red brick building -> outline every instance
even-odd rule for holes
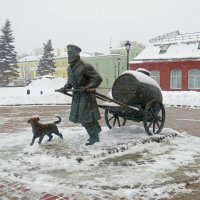
[[[196,91],[200,91],[200,33],[181,34],[177,31],[171,33],[160,36],[156,38],[151,39],[148,46],[132,61],[130,63],[130,69],[135,70],[139,68],[143,68],[149,70],[151,73],[151,77],[155,79],[164,91],[175,90],[186,91],[191,90]]]

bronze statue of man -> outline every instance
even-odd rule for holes
[[[101,128],[98,122],[99,119],[101,118],[96,99],[95,94],[88,91],[87,89],[96,88],[102,83],[102,78],[99,73],[95,70],[91,64],[86,63],[81,60],[80,55],[81,50],[78,46],[72,45],[67,45],[67,49],[68,59],[69,65],[67,70],[68,74],[68,81],[61,90],[67,91],[67,89],[73,88],[74,90],[72,94],[72,103],[71,107],[69,120],[75,123],[81,123],[86,130],[89,135],[89,139],[86,145],[92,145],[97,142],[99,142],[99,133],[101,132]]]

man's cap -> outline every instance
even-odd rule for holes
[[[68,44],[70,45],[67,45],[67,51],[69,52],[80,53],[81,52],[81,48],[80,48],[77,46],[72,44]]]

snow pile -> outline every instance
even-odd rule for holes
[[[16,87],[4,88],[0,88],[0,105],[16,105],[37,104],[63,104],[70,103],[71,101],[71,97],[62,94],[58,92],[55,92],[55,89],[59,89],[59,88],[63,87],[66,82],[66,80],[62,78],[59,78],[51,79],[43,77],[43,78],[37,80],[33,80],[28,86],[24,87]],[[27,94],[28,90],[31,91],[29,95]]]
[[[63,78],[59,78],[51,79],[43,77],[42,79],[34,80],[32,83],[25,87],[18,87],[0,88],[0,105],[14,105],[37,104],[70,104],[71,102],[71,97],[62,94],[54,91],[57,89],[63,87],[66,82],[67,81]],[[200,92],[190,91],[169,91],[171,92],[162,91],[164,104],[168,106],[183,106],[200,107]],[[27,90],[30,90],[30,94],[28,96],[27,94]],[[106,94],[110,96],[111,91]],[[140,73],[141,77],[144,74]],[[143,76],[147,77],[146,75]]]
[[[47,94],[49,93],[50,94],[54,93],[55,89],[59,89],[59,88],[63,87],[66,82],[66,80],[62,78],[55,78],[51,79],[46,77],[41,77],[43,78],[32,81],[28,86],[27,85],[25,89],[30,89],[30,90],[33,94],[37,94],[36,95],[40,93],[40,91],[42,91],[46,93]]]
[[[177,92],[171,91],[162,91],[163,97],[163,102],[165,105],[174,106],[183,106],[194,107],[192,108],[199,107],[200,109],[200,92],[192,91],[175,91]]]

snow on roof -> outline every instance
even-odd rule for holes
[[[41,57],[41,55],[38,56],[34,55],[30,55],[32,56],[27,56],[18,60],[20,62],[31,61],[35,61],[40,59]]]
[[[151,42],[149,44],[138,56],[134,58],[135,59],[129,63],[136,63],[147,60],[168,59],[183,59],[190,58],[200,59],[200,33],[195,33],[193,34],[183,34],[173,37],[154,40]]]
[[[200,49],[198,49],[199,42],[193,42],[193,43],[186,44],[188,43],[179,43],[169,44],[169,46],[166,52],[167,53],[159,53],[162,45],[153,44],[149,44],[149,46],[145,49],[132,61],[129,63],[134,63],[134,61],[149,59],[168,59],[187,58],[200,58]]]
[[[91,53],[81,52],[80,55],[80,57],[92,57],[93,55]],[[66,51],[63,52],[62,51],[60,55],[55,57],[55,58],[66,57],[67,59],[68,56]]]
[[[66,51],[62,52],[58,55],[54,57],[56,58],[55,59],[63,58],[67,58],[68,56]]]
[[[107,57],[105,58],[110,57],[114,57],[118,56],[119,58],[120,54],[116,54],[112,53],[112,54],[109,52],[106,53],[101,55],[94,55],[89,58],[98,58],[96,57],[101,58]]]
[[[32,56],[27,56],[18,60],[18,62],[34,61],[36,61],[41,60],[39,59],[43,56],[41,55],[38,56],[34,55],[30,55]],[[61,52],[61,54],[57,56],[55,56],[55,59],[63,58],[67,58],[68,57],[67,52]],[[80,55],[80,57],[92,57],[93,55],[89,53],[81,52]]]
[[[83,52],[81,52],[80,55],[80,57],[92,57],[93,55],[94,54]]]

